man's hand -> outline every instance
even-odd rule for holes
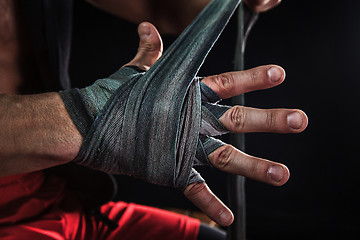
[[[308,121],[306,114],[300,110],[294,109],[258,109],[239,106],[234,106],[223,114],[219,121],[230,131],[238,133],[253,132],[300,133],[306,128]],[[276,186],[280,186],[287,182],[289,178],[289,170],[285,165],[260,158],[248,155],[230,145],[226,145],[217,149],[208,156],[211,163],[214,167],[226,172],[240,175]],[[267,89],[281,84],[285,78],[285,72],[281,67],[274,65],[267,65],[243,71],[225,73],[218,75],[204,78],[202,82],[208,86],[222,98],[225,99],[241,94],[261,89]],[[205,183],[196,183],[188,186],[184,192],[185,196],[217,223],[224,226],[230,225],[233,220],[233,216],[231,212],[211,191]],[[138,53],[134,59],[128,65],[135,65],[146,70],[161,56],[162,48],[162,44],[160,36],[154,26],[149,23],[141,23],[138,30],[140,37],[140,45]]]

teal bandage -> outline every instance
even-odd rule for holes
[[[85,89],[62,92],[61,95],[73,121],[85,137],[83,144],[75,161],[80,164],[111,173],[130,175],[156,184],[171,186],[183,189],[190,184],[204,181],[201,177],[193,168],[195,159],[203,163],[208,163],[206,155],[209,154],[209,149],[214,150],[224,143],[212,139],[207,135],[219,135],[227,132],[217,119],[229,108],[207,103],[219,98],[210,90],[200,86],[200,82],[196,75],[201,65],[239,3],[239,0],[213,0],[155,64],[146,72],[141,72],[135,69],[127,67],[123,68],[107,79],[98,80],[95,84]],[[78,110],[73,104],[80,106]]]

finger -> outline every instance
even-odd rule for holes
[[[280,4],[281,0],[244,0],[244,1],[251,10],[255,12],[263,12],[273,8],[279,4]]]
[[[244,153],[230,145],[224,145],[217,149],[208,156],[210,161],[213,166],[223,171],[230,173],[244,176],[249,178],[276,186],[280,186],[284,184],[288,181],[290,174],[288,169],[285,165],[249,155]]]
[[[134,65],[144,70],[147,70],[161,57],[163,49],[163,45],[161,37],[157,30],[152,24],[147,22],[144,22],[139,25],[138,29],[138,33],[140,38],[139,47],[135,58],[125,65],[126,66],[130,65]]]
[[[190,201],[202,211],[206,214],[214,221],[220,225],[225,226],[229,225],[233,222],[234,218],[232,213],[229,208],[227,208],[225,204],[219,199],[215,196],[205,183],[195,183],[190,185],[185,189],[184,194]]]
[[[285,73],[284,69],[278,66],[274,65],[266,65],[247,70],[235,72],[230,72],[204,78],[202,82],[212,89],[216,93],[218,94],[220,98],[224,99],[239,95],[251,91],[270,88],[276,86],[280,84],[284,81],[285,77]]]
[[[308,123],[308,119],[306,115],[303,111],[294,109],[259,109],[247,107],[239,106],[234,106],[225,112],[219,119],[223,126],[230,131],[239,133],[242,132],[263,132],[286,133],[295,133],[302,132],[306,128]]]

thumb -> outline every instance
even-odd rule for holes
[[[155,26],[147,22],[142,22],[138,28],[138,32],[140,39],[138,50],[136,55],[133,60],[124,66],[134,65],[144,70],[148,70],[160,57],[162,54],[163,49],[163,45],[161,37]]]

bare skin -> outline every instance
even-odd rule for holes
[[[0,54],[0,93],[16,93],[21,81],[20,64],[20,56],[21,46],[17,29],[17,25],[19,25],[16,10],[15,1],[5,0],[0,0]]]
[[[0,111],[0,176],[6,176],[18,173],[34,171],[69,162],[75,157],[82,143],[82,137],[73,124],[58,94],[54,93],[49,93],[34,95],[16,95],[18,86],[24,78],[20,73],[9,69],[9,75],[4,74],[0,76]],[[268,132],[297,133],[303,131],[307,125],[307,117],[302,111],[294,109],[280,109],[264,110],[237,106],[227,111],[220,119],[224,126],[234,132],[254,132],[261,131]],[[224,171],[245,176],[260,181],[277,186],[283,185],[289,179],[289,171],[284,165],[245,154],[229,145],[225,145],[208,156],[212,164],[217,168]],[[231,72],[205,78],[203,82],[215,91],[221,98],[228,98],[246,92],[273,87],[282,83],[285,78],[285,72],[281,67],[273,65],[268,65],[240,72]],[[187,197],[217,223],[226,226],[232,223],[233,217],[231,212],[211,191],[204,183],[189,185],[184,192]],[[162,55],[162,44],[160,35],[153,25],[149,23],[144,23],[139,26],[140,43],[137,55],[126,65],[136,65],[146,70]],[[16,70],[21,50],[19,42],[13,41],[14,47],[17,51],[7,51],[5,43],[1,42],[0,70],[6,72],[6,64],[13,64]],[[10,0],[0,0],[0,4],[5,3],[9,4]],[[13,14],[7,20],[16,22]],[[270,1],[254,1],[266,4]]]
[[[31,59],[29,56],[27,37],[24,32],[24,23],[19,9],[18,0],[0,0],[0,46],[0,150],[0,176],[5,176],[38,170],[61,164],[68,162],[75,157],[83,139],[73,124],[58,94],[56,93],[50,93],[34,95],[14,95],[19,94],[21,85],[30,80],[29,77],[32,73],[23,67],[25,63],[31,66]]]
[[[280,4],[281,0],[244,0],[244,1],[251,10],[255,12],[264,12],[268,10],[273,8],[279,4]]]
[[[148,21],[153,23],[161,33],[177,34],[181,32],[202,9],[208,4],[209,0],[179,0],[175,1],[161,0],[135,0],[129,1],[107,0],[86,0],[95,6],[115,15],[124,18],[129,21],[137,23]]]
[[[0,95],[0,130],[0,137],[1,141],[0,146],[0,157],[1,165],[0,176],[6,176],[21,173],[39,170],[57,165],[66,163],[72,160],[76,155],[82,142],[82,138],[78,131],[72,122],[66,110],[58,93],[43,93],[45,94],[27,95],[8,95],[4,94]]]
[[[146,21],[153,23],[160,32],[160,33],[179,34],[191,21],[211,0],[178,0],[174,1],[162,0],[134,0],[130,1],[108,0],[86,0],[95,6],[115,15],[136,23],[140,23]],[[278,5],[282,0],[243,0],[248,5],[250,9],[256,12],[264,12]]]

